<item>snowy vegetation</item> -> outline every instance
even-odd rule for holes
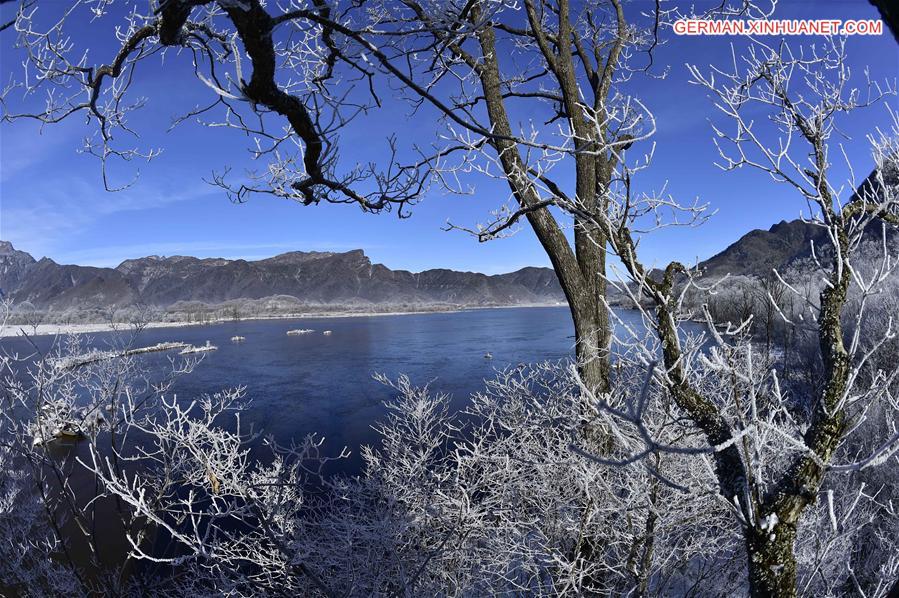
[[[733,503],[719,493],[710,448],[639,357],[657,352],[657,342],[641,336],[631,355],[617,362],[611,395],[592,397],[568,363],[547,363],[510,369],[488,383],[459,414],[449,412],[448,397],[415,386],[408,380],[386,381],[396,390],[389,417],[378,425],[382,444],[364,450],[364,470],[358,477],[322,476],[327,459],[311,436],[288,448],[244,433],[239,415],[249,404],[242,388],[190,400],[166,395],[173,376],[188,374],[195,362],[174,361],[171,374],[149,382],[133,357],[93,362],[74,370],[4,361],[3,367],[29,369],[27,381],[7,371],[4,413],[36,413],[43,418],[102,412],[105,423],[89,431],[76,458],[33,445],[28,419],[5,419],[3,429],[0,565],[7,590],[23,596],[70,594],[142,595],[165,588],[169,595],[242,595],[501,594],[527,592],[546,595],[593,591],[611,595],[730,595],[746,591],[746,563],[740,525],[774,526],[772,519],[746,523]],[[851,437],[839,448],[828,483],[797,525],[798,585],[803,595],[861,594],[882,597],[899,576],[899,471],[895,454],[877,448],[895,425],[898,406],[894,398],[870,405]],[[686,339],[691,381],[747,426],[737,439],[754,458],[757,479],[769,480],[804,448],[796,443],[802,416],[800,395],[785,395],[754,344],[742,338],[700,353],[700,339]],[[103,550],[110,531],[97,532],[96,518],[121,517],[130,557],[124,561]],[[586,428],[600,429],[614,439],[599,450]],[[585,393],[595,416],[581,416]]]
[[[163,377],[144,372],[132,348],[139,325],[116,356],[65,369],[51,365],[83,353],[75,338],[51,355],[3,355],[0,543],[3,591],[19,594],[193,595],[625,595],[884,596],[899,590],[899,375],[896,325],[897,263],[886,230],[899,225],[899,118],[888,109],[889,127],[869,132],[870,164],[850,164],[839,142],[842,115],[896,98],[895,83],[851,82],[844,39],[830,38],[803,50],[751,40],[729,66],[687,66],[692,81],[714,99],[713,137],[723,170],[754,169],[788,190],[828,241],[794,270],[725,286],[676,261],[654,271],[639,258],[639,239],[662,227],[704,223],[707,207],[640,189],[640,174],[651,167],[655,118],[625,84],[660,45],[659,32],[684,13],[666,8],[628,20],[621,2],[589,2],[578,12],[563,1],[393,2],[269,6],[257,1],[169,1],[147,15],[134,9],[116,33],[123,47],[111,64],[90,69],[62,32],[65,19],[44,32],[25,3],[14,25],[33,73],[4,92],[51,90],[43,113],[4,112],[4,119],[35,118],[49,124],[82,113],[97,130],[84,149],[108,163],[153,155],[119,145],[114,131],[131,131],[126,117],[143,103],[126,101],[137,63],[171,48],[184,49],[215,101],[180,120],[222,112],[223,123],[255,139],[254,156],[269,166],[235,182],[226,171],[213,180],[240,201],[262,192],[304,203],[350,203],[371,212],[408,209],[432,183],[462,194],[461,174],[501,178],[511,201],[470,232],[482,240],[499,238],[526,221],[547,251],[569,303],[576,336],[574,363],[522,365],[487,382],[460,413],[450,413],[447,399],[400,377],[388,419],[379,423],[380,445],[364,448],[364,470],[356,477],[322,475],[329,459],[314,436],[285,447],[241,427],[246,389],[212,389],[207,397],[170,396],[172,380],[191,371],[197,358],[177,356]],[[441,144],[412,165],[401,164],[392,138],[386,163],[339,169],[333,135],[357,115],[376,108],[382,77],[415,105],[436,111]],[[615,313],[607,307],[613,286],[641,313],[643,326],[612,336]],[[560,126],[516,129],[506,107],[519,99]],[[753,2],[724,3],[712,16],[771,15]],[[498,36],[527,57],[517,71],[499,60]],[[703,337],[686,335],[681,324],[700,315],[709,324]],[[368,85],[368,101],[347,89],[347,75]],[[75,443],[53,433],[76,425],[82,438]],[[291,28],[293,44],[276,43],[277,28]],[[88,4],[98,21],[108,14],[109,3]],[[124,539],[122,552],[109,555],[109,538]]]

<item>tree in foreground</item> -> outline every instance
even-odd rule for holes
[[[627,27],[616,2],[608,21],[590,23],[591,11],[572,17],[567,4],[525,2],[518,12],[501,3],[438,6],[403,3],[361,12],[357,7],[293,6],[273,17],[260,4],[167,2],[152,17],[132,13],[120,53],[106,68],[67,62],[61,30],[38,34],[25,12],[16,24],[47,84],[69,85],[77,94],[35,116],[48,122],[86,111],[99,127],[94,149],[103,160],[139,155],[116,147],[110,131],[123,125],[130,70],[161,47],[187,46],[217,98],[198,113],[225,110],[225,121],[266,141],[257,154],[273,165],[256,180],[215,179],[242,198],[257,191],[303,200],[353,202],[372,212],[407,205],[433,176],[446,182],[465,169],[503,173],[515,203],[478,233],[483,238],[499,237],[525,217],[545,244],[569,297],[578,333],[578,373],[548,366],[508,372],[471,400],[467,422],[448,415],[445,400],[400,380],[394,415],[381,425],[382,447],[366,451],[366,471],[358,479],[322,478],[315,442],[272,449],[267,460],[256,459],[238,424],[237,391],[187,404],[153,393],[153,402],[118,401],[109,435],[137,439],[136,445],[100,444],[88,434],[88,454],[74,464],[121,510],[132,561],[143,563],[184,593],[240,595],[288,590],[319,594],[562,593],[722,595],[747,589],[756,595],[835,594],[885,595],[899,573],[896,534],[897,395],[892,323],[877,297],[895,268],[882,227],[896,222],[896,130],[872,136],[876,169],[848,198],[834,176],[836,118],[866,102],[850,88],[841,42],[834,41],[811,56],[758,45],[733,71],[691,72],[733,123],[716,129],[726,167],[754,167],[791,186],[813,209],[809,219],[828,232],[829,247],[815,248],[816,294],[796,294],[803,309],[781,315],[811,321],[821,368],[817,382],[781,375],[770,351],[760,352],[743,321],[723,330],[709,321],[709,338],[684,335],[684,298],[690,289],[711,292],[694,273],[676,262],[660,273],[649,272],[636,255],[638,231],[645,219],[664,223],[671,210],[701,220],[701,211],[668,198],[636,194],[639,169],[626,155],[652,132],[651,117],[636,100],[603,92],[603,74],[626,73],[607,51],[627,52],[621,31],[651,49],[656,38]],[[338,72],[374,82],[376,71],[402,81],[414,100],[442,114],[454,140],[394,169],[355,168],[340,176],[331,134],[348,121]],[[88,537],[95,517],[36,477],[35,504],[42,537],[59,549],[61,565],[20,579],[78,578],[78,587],[122,593],[152,582],[120,572],[87,579],[67,552],[72,536],[61,532],[55,517],[65,511]],[[54,473],[61,467],[32,438],[45,412],[68,414],[57,399],[90,380],[89,370],[48,370],[26,389],[9,381],[7,395],[30,414],[11,431],[17,453]],[[623,263],[631,294],[653,336],[626,330],[614,369],[609,365],[603,263],[607,243]],[[561,133],[511,131],[513,103],[545,99],[552,122],[565,122]],[[499,58],[512,41],[536,57],[534,71],[504,77]],[[601,455],[580,436],[584,401],[613,441]],[[275,84],[274,65],[288,47],[299,76],[285,89]],[[569,194],[548,175],[554,164],[574,166],[576,190]],[[763,107],[782,140],[773,143],[746,114]],[[860,247],[880,230],[881,260],[860,264]],[[567,212],[575,222],[575,247],[567,244],[554,208]],[[293,45],[275,44],[280,26],[294,31]],[[147,529],[167,539],[165,551],[148,539]],[[272,112],[291,124],[272,133]],[[236,40],[242,42],[253,72],[247,72]],[[34,555],[16,541],[8,549]],[[527,22],[517,28],[504,11]],[[71,471],[58,476],[71,489]],[[230,63],[234,76],[216,69]]]
[[[162,54],[169,61],[188,61],[213,98],[207,105],[186,108],[175,124],[188,120],[235,129],[252,140],[252,157],[265,165],[234,177],[229,166],[212,178],[238,202],[258,193],[287,198],[308,205],[323,202],[355,204],[368,213],[395,210],[402,216],[434,184],[456,194],[469,193],[474,174],[503,181],[509,188],[509,203],[496,208],[489,223],[469,229],[481,242],[514,232],[525,219],[551,261],[571,310],[582,377],[593,389],[608,390],[611,329],[605,302],[607,241],[603,231],[577,213],[552,212],[569,179],[575,181],[569,193],[592,212],[604,211],[620,151],[653,134],[654,125],[639,100],[623,90],[634,76],[655,76],[651,68],[667,27],[684,12],[658,3],[644,15],[643,7],[616,0],[447,1],[293,2],[275,6],[258,1],[168,0],[122,13],[113,3],[76,2],[61,15],[46,16],[36,4],[24,3],[14,27],[25,56],[25,74],[6,88],[4,120],[32,118],[47,124],[82,116],[94,127],[84,149],[100,159],[106,188],[118,188],[106,166],[155,156],[158,150],[129,145],[138,129],[132,116],[145,102],[132,96],[131,87],[141,78],[146,62]],[[343,164],[339,154],[339,133],[369,112],[379,117],[383,94],[399,95],[421,122],[436,122],[431,147],[405,147],[392,137],[371,164]],[[80,49],[73,22],[89,11],[95,28],[118,16],[119,52],[98,63],[88,47]],[[765,15],[766,2],[723,2],[706,16]],[[14,96],[21,91],[28,97],[46,93],[43,109],[18,111]],[[573,243],[565,230],[573,225]]]
[[[143,385],[134,361],[93,362],[74,370],[38,366],[35,384],[5,387],[22,408],[44,413],[43,405],[69,396],[63,390],[87,389],[113,371],[122,393],[95,395],[78,406],[81,415],[93,405],[116,404],[115,411],[104,410],[109,422],[72,449],[77,456],[59,461],[59,445],[34,445],[23,419],[3,425],[3,488],[10,501],[0,501],[4,590],[27,597],[65,592],[70,595],[145,595],[163,591],[174,596],[253,595],[506,595],[735,595],[746,591],[746,554],[735,503],[721,496],[714,470],[714,449],[677,411],[654,369],[647,373],[638,350],[633,361],[616,368],[614,390],[600,416],[616,437],[615,449],[599,457],[581,449],[579,406],[586,391],[575,369],[565,362],[516,367],[501,373],[470,400],[462,414],[450,413],[450,398],[398,379],[388,417],[379,424],[380,444],[363,450],[364,468],[358,477],[322,476],[326,459],[312,437],[286,448],[248,435],[239,422],[247,399],[239,389],[196,399],[133,393]],[[868,596],[883,596],[899,575],[897,532],[895,457],[879,453],[877,459],[892,460],[891,476],[867,477],[867,487],[857,479],[876,468],[862,467],[835,475],[824,496],[797,521],[798,579],[803,595],[834,595],[859,590]],[[753,363],[752,345],[742,344],[723,358],[712,352],[708,368],[698,364],[688,371],[705,396],[724,404],[754,388],[766,417],[755,423],[767,441],[759,446],[759,467],[766,472],[792,429],[766,408],[768,372]],[[703,340],[689,337],[684,344],[685,357],[696,365]],[[869,452],[869,438],[849,438],[844,452]],[[861,422],[860,432],[876,431],[880,421]],[[118,518],[125,524],[113,532],[102,522]],[[120,538],[126,554],[112,554],[109,548]],[[73,411],[53,411],[69,419]]]
[[[870,135],[875,169],[862,183],[850,176],[849,185],[839,185],[833,172],[841,151],[832,141],[840,115],[896,94],[894,88],[868,83],[867,91],[851,88],[843,40],[833,39],[798,54],[785,45],[773,48],[756,41],[732,70],[713,69],[710,75],[690,66],[695,83],[708,89],[720,111],[733,122],[713,129],[725,169],[756,168],[794,189],[810,208],[809,222],[827,231],[828,246],[812,248],[815,270],[821,277],[818,297],[799,296],[806,306],[798,315],[813,321],[822,366],[820,383],[807,388],[786,384],[771,363],[759,362],[751,344],[738,338],[750,325],[748,319],[723,335],[705,310],[715,346],[706,354],[685,349],[678,327],[686,288],[698,283],[696,274],[675,261],[656,276],[639,261],[632,231],[634,220],[624,208],[617,218],[597,217],[639,294],[651,301],[644,318],[658,335],[662,360],[644,348],[644,361],[654,370],[664,395],[702,436],[723,499],[730,502],[743,533],[751,594],[758,596],[793,596],[801,589],[799,575],[797,544],[808,511],[825,501],[834,530],[840,529],[834,501],[854,499],[835,495],[835,489],[848,490],[844,479],[872,467],[894,462],[899,445],[896,423],[898,368],[873,361],[873,356],[896,337],[892,316],[876,325],[867,310],[896,268],[887,239],[887,228],[899,225],[899,129],[893,112],[893,129]],[[649,211],[662,212],[678,206],[669,200],[632,194],[630,173],[624,171],[620,203],[643,203]],[[626,426],[642,427],[643,402],[622,410],[599,399]],[[629,459],[691,449],[663,444],[644,433],[645,447]],[[855,260],[864,239],[880,236],[881,256],[873,264]],[[732,376],[733,392],[721,395],[721,386],[708,387],[708,376]],[[895,519],[894,498],[887,498],[880,516]],[[863,484],[847,487],[856,502],[867,496]],[[869,592],[855,581],[856,585],[828,590]],[[856,433],[864,439],[849,440]]]

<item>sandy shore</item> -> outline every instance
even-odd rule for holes
[[[265,320],[284,320],[336,318],[390,316],[424,314],[453,313],[481,309],[503,309],[533,307],[560,307],[565,304],[523,304],[508,306],[476,306],[453,309],[377,312],[321,312],[299,313],[269,316],[242,317],[241,321]],[[120,331],[127,332],[133,329],[129,323],[110,323],[55,324],[40,324],[35,328],[29,325],[7,325],[0,327],[0,338],[26,335],[31,336],[63,336],[71,334],[82,334]],[[234,322],[230,317],[202,322],[151,322],[145,325],[144,329],[157,328],[179,328],[189,326],[203,326]]]
[[[85,323],[83,324],[40,324],[36,327],[25,325],[8,324],[0,328],[0,338],[16,336],[45,336],[49,335],[60,336],[71,334],[78,334],[119,331],[128,331],[132,329],[129,323]],[[189,326],[204,325],[199,323],[177,322],[150,322],[144,328],[175,328]],[[220,322],[208,322],[211,324]]]

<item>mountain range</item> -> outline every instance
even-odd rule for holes
[[[114,268],[62,265],[48,258],[38,260],[0,240],[0,293],[15,303],[29,302],[40,310],[57,311],[123,307],[140,303],[165,308],[187,302],[215,305],[241,299],[252,300],[279,297],[301,306],[349,306],[360,309],[370,306],[400,306],[411,307],[448,306],[459,307],[554,304],[565,299],[552,269],[531,267],[498,276],[436,268],[417,273],[391,269],[382,264],[372,263],[362,250],[343,252],[291,252],[256,261],[178,256],[165,257],[153,256],[127,260]],[[699,264],[706,276],[719,277],[725,274],[762,276],[776,268],[782,271],[788,264],[810,256],[812,244],[819,247],[826,245],[826,230],[796,219],[781,222],[766,230],[753,230],[716,255]]]
[[[26,252],[15,249],[10,242],[0,241],[0,292],[15,303],[28,302],[41,310],[58,311],[105,307],[122,307],[139,303],[166,308],[180,302],[197,302],[212,305],[240,299],[258,299],[281,296],[296,298],[300,304],[354,306],[379,305],[434,306],[484,306],[553,303],[565,300],[552,269],[531,267],[505,274],[495,275],[439,269],[415,273],[403,270],[394,270],[371,261],[362,250],[343,252],[291,252],[256,261],[178,256],[165,257],[153,256],[126,260],[114,268],[62,265],[48,258],[37,260]]]

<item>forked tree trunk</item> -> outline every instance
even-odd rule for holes
[[[481,47],[483,60],[476,69],[484,95],[487,113],[495,136],[488,141],[496,152],[512,194],[522,208],[534,208],[526,212],[525,216],[547,254],[567,299],[575,326],[576,356],[582,381],[592,392],[606,392],[609,388],[609,318],[605,306],[605,264],[606,238],[587,220],[575,218],[574,249],[556,220],[546,207],[539,207],[543,200],[532,178],[533,174],[521,154],[506,111],[504,91],[497,55],[495,32],[492,26],[479,28],[477,37]],[[596,146],[595,127],[583,114],[581,94],[570,63],[570,57],[563,53],[556,56],[547,54],[547,60],[553,63],[564,99],[565,111],[576,132],[577,143],[586,150]],[[591,153],[580,153],[575,156],[576,170],[576,199],[587,209],[597,209],[597,189],[607,190],[610,169],[604,168],[602,181],[597,180],[596,158]],[[478,24],[481,14],[479,2],[471,5],[469,18],[472,24]],[[570,27],[567,15],[560,15],[560,28]],[[560,197],[564,195],[560,190],[554,190]]]

